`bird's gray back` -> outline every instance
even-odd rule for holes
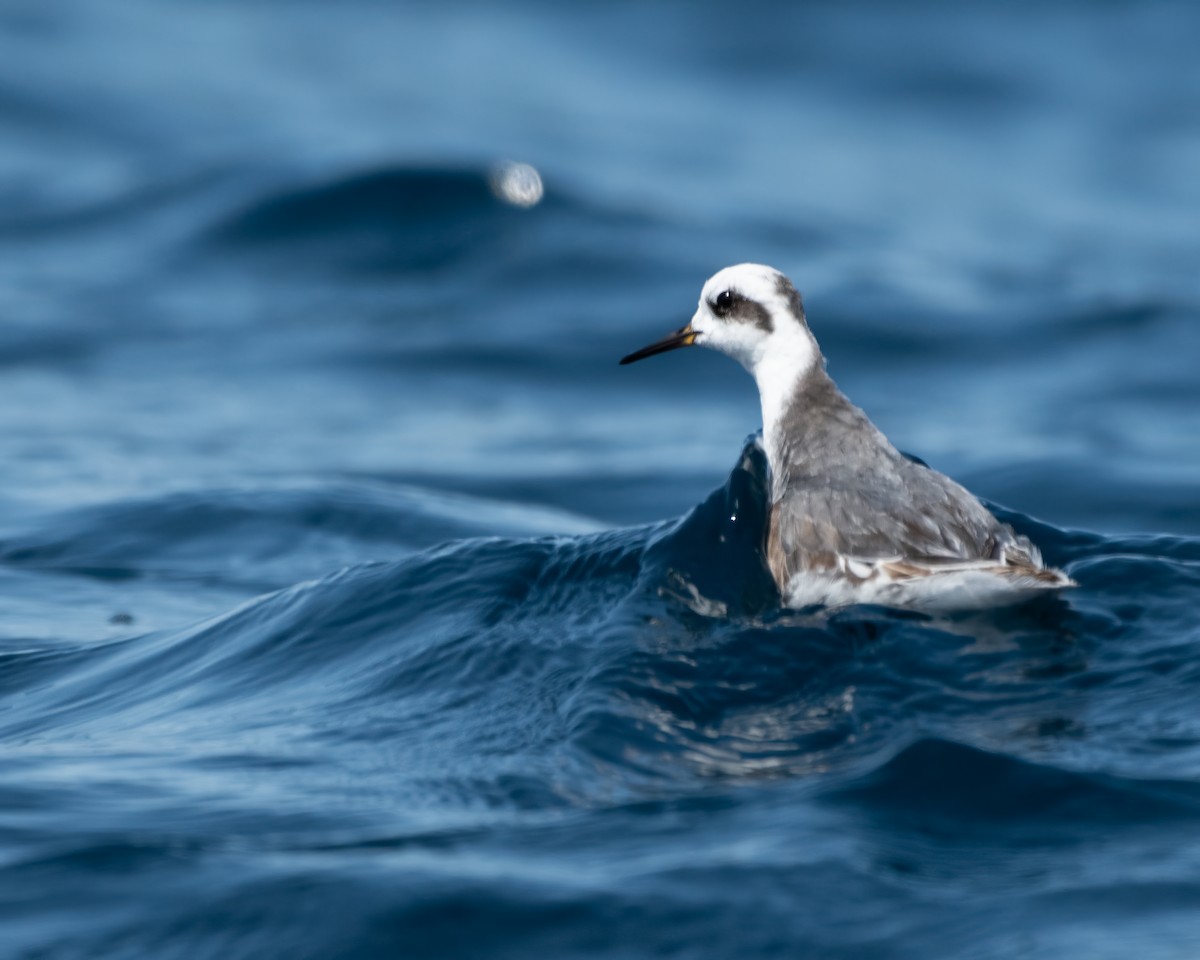
[[[772,480],[772,513],[768,541],[768,563],[780,584],[802,569],[834,569],[840,557],[867,559],[892,558],[928,562],[984,560],[998,558],[1009,545],[1036,552],[1030,543],[999,522],[972,494],[947,477],[900,454],[862,412],[845,398],[822,369],[799,390],[777,452],[769,456],[776,466]]]

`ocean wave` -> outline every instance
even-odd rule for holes
[[[958,739],[993,748],[1014,716],[1026,716],[1026,731],[1015,742],[1072,730],[1078,702],[1116,685],[1106,645],[1168,626],[1183,627],[1200,586],[1193,542],[1177,538],[1141,541],[1035,530],[1048,553],[1082,582],[1077,596],[1011,610],[939,619],[888,609],[783,611],[760,555],[766,504],[762,452],[751,442],[724,487],[678,522],[575,537],[469,539],[362,565],[268,594],[196,627],[119,640],[62,656],[71,667],[43,689],[29,689],[18,723],[24,731],[86,722],[102,728],[189,716],[200,727],[279,711],[338,717],[325,734],[337,738],[387,739],[376,723],[399,738],[449,736],[436,765],[478,771],[480,742],[508,757],[556,751],[574,767],[593,765],[592,788],[614,778],[630,790],[688,790],[699,780],[815,775],[860,764],[928,715],[945,728],[970,715],[971,726]],[[171,521],[221,537],[233,524],[243,545],[258,542],[240,527],[254,518],[253,501],[202,505],[183,498],[148,512],[106,559],[63,554],[104,540],[101,533],[55,546],[6,545],[6,560],[104,576],[133,575],[116,557],[139,552],[148,571],[163,561],[137,540],[153,531],[163,545],[187,542]],[[367,538],[367,543],[403,542],[412,514],[401,514],[392,528],[377,523],[379,505],[357,499],[343,506],[304,492],[280,515],[307,527]],[[1131,675],[1153,684],[1155,657],[1145,649],[1125,656]],[[1132,605],[1120,585],[1143,597],[1158,592],[1159,603]],[[42,675],[59,661],[33,658]],[[271,513],[253,519],[271,531]],[[1029,738],[1029,715],[1042,715]]]
[[[1172,607],[1180,631],[1200,592],[1196,542],[1183,538],[1116,538],[1055,528],[1009,512],[1003,516],[1034,535],[1082,584],[1068,600],[942,619],[886,608],[782,610],[760,556],[766,497],[762,451],[751,439],[724,486],[678,521],[574,536],[469,538],[293,584],[193,626],[76,645],[33,646],[4,655],[1,692],[21,709],[0,714],[0,733],[25,773],[26,793],[9,793],[10,810],[38,798],[38,836],[52,831],[58,842],[30,840],[14,876],[80,877],[109,873],[170,878],[221,858],[282,864],[268,876],[244,868],[236,885],[206,873],[202,903],[192,908],[163,892],[152,929],[140,926],[139,945],[173,942],[196,910],[246,918],[222,927],[240,945],[282,901],[294,907],[309,864],[346,863],[367,902],[382,892],[360,869],[364,856],[426,884],[430,900],[407,900],[412,917],[446,909],[529,912],[530,932],[555,928],[539,868],[515,854],[595,829],[611,851],[613,827],[633,837],[667,818],[684,822],[726,820],[744,844],[785,844],[796,829],[844,889],[934,890],[981,883],[1041,899],[1072,887],[1054,868],[1033,888],[1021,881],[1020,851],[1071,848],[1104,832],[1118,848],[1200,820],[1192,774],[1177,766],[1189,754],[1200,771],[1200,726],[1186,715],[1187,649],[1200,639],[1162,629]],[[154,539],[140,563],[161,564],[158,550],[187,539],[173,523],[221,535],[249,523],[330,529],[379,547],[408,533],[389,500],[339,502],[326,491],[303,489],[254,519],[262,503],[246,493],[201,504],[183,496],[144,506],[140,537]],[[110,510],[80,512],[81,542],[5,547],[9,564],[79,564],[70,554],[118,527]],[[532,886],[510,901],[475,880],[463,853],[483,848]],[[639,874],[648,891],[677,890],[687,842],[655,835],[655,865]],[[694,881],[701,900],[740,877],[735,864],[709,850]],[[625,909],[620,883],[579,892],[591,912],[606,897]],[[70,822],[81,803],[115,810],[79,833]],[[1002,862],[987,880],[946,845]],[[869,866],[856,866],[843,835],[869,850]],[[70,786],[45,779],[74,766],[81,780]],[[121,939],[116,913],[93,933]],[[395,943],[396,928],[387,920],[376,932]],[[356,913],[361,936],[377,922]],[[504,935],[526,943],[517,922]],[[619,861],[596,855],[610,875]]]

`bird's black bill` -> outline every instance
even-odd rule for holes
[[[690,324],[660,340],[622,358],[619,362],[622,366],[654,355],[687,346],[691,346],[695,341],[696,335]]]

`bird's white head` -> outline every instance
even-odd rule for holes
[[[758,264],[740,264],[722,269],[704,284],[696,312],[687,326],[648,346],[621,359],[623,365],[659,353],[694,344],[710,347],[735,358],[755,377],[762,402],[765,434],[769,442],[800,381],[814,368],[823,364],[820,351],[807,325],[800,296],[788,278],[776,269]]]
[[[807,325],[800,296],[788,278],[778,270],[759,264],[741,264],[720,270],[704,284],[696,312],[688,325],[658,341],[621,359],[622,365],[683,346],[702,345],[721,351],[739,361],[756,380],[762,405],[764,434],[769,456],[782,439],[781,424],[801,382],[815,368],[823,367],[822,355]]]
[[[788,278],[777,270],[760,264],[741,264],[720,270],[704,284],[695,315],[689,325],[696,335],[695,342],[727,354],[739,362],[757,379],[772,367],[781,366],[799,374],[814,362],[817,355],[815,343],[808,329],[800,296]]]
[[[801,375],[819,359],[819,351],[806,323],[801,298],[788,278],[773,268],[758,264],[740,264],[723,269],[711,277],[703,287],[696,312],[688,325],[659,341],[621,359],[624,364],[683,346],[700,345],[715,349],[734,358],[759,380],[775,368],[786,369]]]

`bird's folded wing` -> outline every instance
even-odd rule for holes
[[[790,486],[785,497],[774,505],[768,539],[768,563],[780,582],[805,569],[856,574],[885,563],[898,571],[908,566],[914,571],[935,566],[943,569],[1010,562],[1020,556],[1028,566],[1040,566],[1040,557],[1031,543],[994,518],[971,494],[938,473],[913,465],[917,475],[889,485],[859,484],[826,480]]]

